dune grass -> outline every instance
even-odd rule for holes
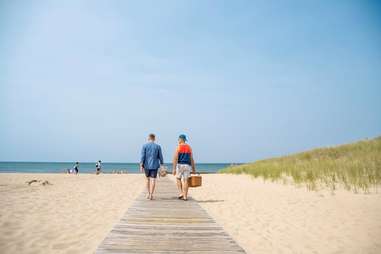
[[[381,182],[381,137],[369,140],[365,140],[350,144],[327,148],[320,148],[292,155],[276,158],[263,160],[252,163],[236,166],[229,167],[221,170],[220,173],[248,174],[257,177],[262,177],[266,180],[270,180],[275,181],[279,180],[286,181],[291,178],[295,184],[305,184],[309,190],[316,190],[320,187],[328,187],[332,190],[336,189],[338,185],[342,185],[345,189],[357,192],[361,190],[368,193],[372,187],[377,191],[377,187]]]

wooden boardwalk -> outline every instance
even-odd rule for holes
[[[96,252],[97,254],[126,253],[184,253],[188,254],[199,253],[211,254],[224,253],[226,254],[245,253],[243,249],[217,224],[197,202],[191,199],[184,201],[177,199],[177,190],[174,182],[166,177],[158,179],[155,200],[150,201],[145,198],[145,191],[140,195],[122,218],[113,228],[109,234],[100,245]]]

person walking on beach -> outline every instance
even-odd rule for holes
[[[186,143],[187,139],[185,134],[181,134],[178,139],[178,146],[175,153],[173,160],[173,175],[175,175],[178,189],[179,193],[178,198],[187,201],[188,191],[189,186],[188,185],[188,179],[192,173],[190,172],[195,173],[195,165],[192,150],[189,144]]]
[[[149,134],[148,138],[148,142],[142,148],[141,153],[140,168],[141,172],[144,172],[147,179],[147,192],[148,190],[147,199],[153,200],[153,194],[155,187],[155,183],[158,171],[158,170],[163,163],[163,158],[162,151],[160,145],[155,143],[155,134]]]
[[[79,173],[79,162],[76,162],[73,168],[74,169],[74,173],[77,174]]]
[[[102,163],[100,159],[96,164],[96,173],[97,175],[101,173],[102,164],[100,163]]]

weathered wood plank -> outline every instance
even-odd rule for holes
[[[176,198],[177,191],[175,185],[167,178],[161,178],[158,182],[155,200],[151,201],[146,199],[144,192],[138,197],[122,218],[114,227],[98,248],[96,254],[147,253],[160,254],[164,253],[209,254],[216,254],[218,253],[229,254],[245,253],[243,249],[219,226],[197,202],[191,199],[185,202]]]

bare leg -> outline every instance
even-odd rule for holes
[[[152,201],[153,197],[153,193],[155,189],[155,188],[156,179],[154,178],[150,178],[150,193],[149,191],[150,195],[150,198]]]
[[[150,178],[149,177],[145,178],[147,179],[147,184],[146,182],[147,188],[147,199],[151,198],[150,197]]]
[[[181,196],[183,196],[182,184],[181,179],[176,178],[176,181],[179,194],[179,198]]]
[[[188,187],[189,188],[187,179],[185,179],[182,181],[183,193],[183,199],[186,200],[187,200],[188,191]]]

